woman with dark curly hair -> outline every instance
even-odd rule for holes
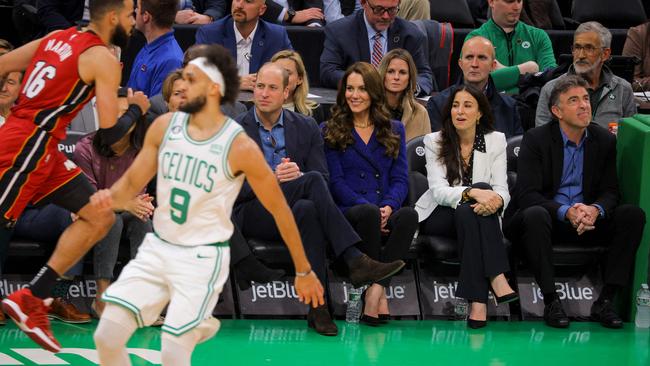
[[[510,198],[507,183],[506,166],[506,141],[504,133],[494,131],[492,114],[488,100],[481,91],[470,85],[462,85],[453,90],[443,110],[442,130],[425,136],[424,140],[429,188],[418,200],[415,208],[421,221],[420,232],[424,234],[439,235],[457,238],[460,263],[460,273],[456,296],[466,299],[471,303],[468,326],[472,328],[480,328],[486,326],[488,292],[491,286],[498,303],[514,301],[519,297],[509,285],[504,275],[509,269],[507,255],[500,224],[500,217]]]
[[[349,67],[344,76],[337,95],[337,103],[333,107],[333,117],[322,125],[325,149],[330,175],[330,190],[335,201],[362,239],[361,249],[371,258],[385,262],[404,258],[417,228],[417,215],[413,208],[402,206],[408,191],[408,177],[405,146],[405,129],[401,122],[391,120],[387,109],[383,81],[376,69],[368,63],[358,62]],[[389,280],[383,280],[370,286],[366,291],[364,313],[361,321],[371,325],[377,325],[387,321],[390,314],[384,288],[390,284]]]

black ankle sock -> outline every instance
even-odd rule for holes
[[[612,301],[614,298],[618,290],[618,286],[617,285],[605,284],[601,292],[599,298],[595,301],[601,303],[602,302],[606,300]]]
[[[51,292],[59,276],[52,268],[47,265],[41,268],[32,281],[30,282],[29,287],[33,295],[42,299],[47,299],[45,298],[51,297]]]
[[[73,283],[73,280],[71,279],[60,278],[59,280],[55,282],[54,286],[51,291],[52,297],[57,298],[67,298],[70,287]]]
[[[557,299],[558,299],[557,293],[555,292],[551,292],[553,293],[543,294],[544,300],[543,298],[545,306],[550,304]]]
[[[352,264],[355,260],[362,256],[364,254],[354,245],[352,245],[347,248],[342,254],[342,256],[346,264],[348,265]]]

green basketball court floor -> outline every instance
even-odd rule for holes
[[[192,365],[283,365],[328,366],[401,365],[522,365],[526,366],[541,365],[650,365],[650,334],[648,330],[635,329],[634,324],[626,323],[623,330],[606,329],[595,323],[573,322],[569,329],[562,330],[546,327],[542,322],[496,321],[488,323],[488,327],[480,330],[468,330],[464,323],[440,320],[422,321],[393,321],[388,325],[375,328],[363,325],[350,325],[338,320],[339,333],[338,337],[323,337],[308,329],[304,320],[222,320],[222,328],[215,338],[197,346],[192,361]],[[53,330],[65,349],[56,356],[41,350],[12,324],[0,328],[0,365],[97,365],[97,360],[92,337],[96,324],[72,325],[54,321]],[[160,358],[160,327],[138,330],[128,345],[134,365],[158,365]]]

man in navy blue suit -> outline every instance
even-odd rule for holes
[[[253,90],[255,84],[256,74],[261,65],[269,61],[276,52],[287,49],[293,49],[285,28],[279,25],[271,24],[259,18],[266,10],[265,0],[232,0],[231,15],[200,28],[196,34],[196,44],[219,44],[228,49],[237,62],[240,78],[240,89],[245,90]]]
[[[430,95],[432,91],[437,91],[430,67],[428,63],[428,57],[425,53],[426,36],[419,31],[415,25],[396,16],[399,9],[399,0],[360,0],[363,9],[345,18],[341,19],[326,26],[324,47],[320,60],[320,81],[323,86],[336,89],[347,67],[358,61],[363,61],[378,66],[381,59],[388,51],[401,47],[411,53],[417,68],[417,95]]]
[[[326,270],[325,255],[328,244],[336,257],[341,257],[348,266],[351,283],[356,287],[375,282],[392,275],[403,267],[404,262],[399,260],[388,263],[377,262],[359,251],[355,245],[362,241],[332,199],[326,183],[328,173],[320,130],[314,119],[282,108],[288,93],[288,73],[276,64],[266,64],[259,70],[254,92],[254,108],[236,118],[249,137],[259,145],[270,168],[274,171],[287,202],[290,206],[298,226],[305,251],[314,271],[322,283],[326,283]],[[253,193],[249,185],[245,182],[235,204],[233,212],[233,220],[245,238],[254,238],[260,240],[277,241],[281,239],[273,218]],[[310,309],[307,323],[319,333],[325,335],[336,335],[338,330],[330,315],[326,304]],[[250,248],[238,240],[231,243],[231,263],[234,265],[251,254]]]

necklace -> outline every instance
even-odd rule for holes
[[[354,127],[363,129],[368,128],[372,126],[373,126],[373,125],[369,123],[364,125],[359,124],[355,123],[354,122]]]

